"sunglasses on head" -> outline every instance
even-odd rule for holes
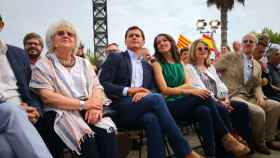
[[[204,51],[209,51],[209,48],[207,47],[197,47],[197,50],[201,51],[206,50]]]
[[[246,44],[253,44],[255,42],[252,40],[243,40],[243,43]]]
[[[74,37],[74,34],[70,32],[66,31],[58,31],[56,34],[56,35],[61,36],[62,36],[66,35],[70,37]]]

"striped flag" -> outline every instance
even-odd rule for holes
[[[209,49],[213,50],[214,51],[216,49],[213,41],[211,37],[205,34],[203,34],[202,38],[201,38],[204,42],[208,44]]]
[[[187,47],[190,45],[191,45],[192,41],[185,37],[184,35],[180,34],[178,40],[177,44],[177,48],[181,48],[179,49]]]

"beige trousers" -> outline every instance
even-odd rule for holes
[[[250,98],[243,96],[239,95],[231,98],[233,100],[240,101],[245,103],[248,104],[251,116],[252,124],[252,131],[254,143],[260,145],[264,144],[265,141],[269,141],[274,140],[275,137],[277,133],[277,126],[280,115],[280,102],[273,100],[269,99],[265,100],[266,106],[266,108],[264,109],[258,105],[256,103],[256,98]]]

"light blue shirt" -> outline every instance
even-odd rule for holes
[[[245,54],[243,54],[244,60],[244,69],[243,67],[244,71],[244,78],[245,84],[252,76],[253,64],[253,60],[252,58],[248,58]]]
[[[131,83],[130,87],[134,88],[137,87],[141,87],[143,84],[143,71],[142,62],[141,62],[143,58],[142,56],[138,59],[135,53],[136,52],[130,51],[132,50],[127,50],[130,58],[132,69]],[[128,87],[125,87],[123,90],[123,95],[126,96],[127,96]]]

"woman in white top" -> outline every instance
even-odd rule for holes
[[[238,135],[242,136],[250,146],[252,145],[250,125],[250,119],[249,114],[248,105],[244,103],[236,101],[231,101],[228,95],[228,89],[224,83],[220,79],[218,75],[214,66],[210,64],[209,56],[210,54],[210,49],[206,43],[199,39],[193,42],[190,49],[189,56],[189,63],[186,67],[187,71],[188,71],[191,78],[192,84],[194,87],[203,89],[207,88],[211,93],[212,97],[216,100],[220,114],[224,120],[230,130]]]

